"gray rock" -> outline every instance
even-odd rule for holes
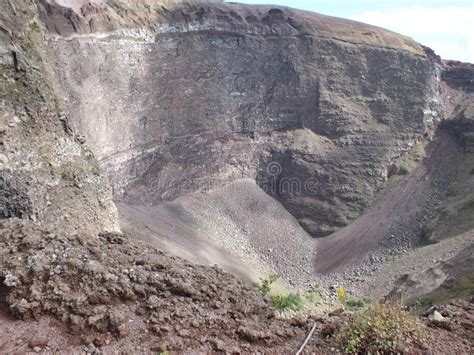
[[[436,309],[432,314],[431,319],[438,322],[442,322],[446,321],[446,318],[441,315]]]
[[[18,281],[18,277],[14,275],[10,274],[7,274],[5,277],[4,281],[3,283],[8,287],[14,287],[17,285]]]

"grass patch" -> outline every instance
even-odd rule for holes
[[[366,305],[365,301],[358,299],[350,299],[345,302],[345,309],[350,312],[353,312],[358,311],[364,308]]]
[[[264,278],[260,278],[260,283],[257,288],[263,295],[267,295],[271,291],[271,287],[275,282],[279,280],[280,276],[278,274],[274,273],[267,276],[269,277]]]
[[[29,24],[29,31],[31,31],[33,33],[39,33],[41,30],[39,24],[35,21],[34,21]]]
[[[284,288],[278,288],[278,283],[277,282],[281,277],[277,274],[274,273],[264,278],[260,278],[260,283],[256,288],[264,295],[271,295],[271,299],[274,309],[282,315],[284,314],[292,316],[296,313],[314,313],[322,311],[321,306],[322,299],[320,286],[318,286],[310,292],[298,293],[287,293]]]
[[[304,308],[304,301],[302,297],[297,294],[291,293],[287,295],[276,295],[272,297],[272,302],[275,309],[281,312],[288,311],[302,311]]]
[[[334,304],[324,302],[323,290],[317,282],[311,287],[310,291],[304,292],[286,292],[284,288],[276,289],[275,285],[280,278],[278,274],[271,274],[264,278],[260,278],[260,284],[257,285],[257,289],[264,295],[270,295],[273,307],[278,312],[280,316],[287,317],[291,317],[300,314],[321,314],[333,310]],[[336,291],[339,299],[338,307],[350,312],[354,312],[366,307],[367,303],[363,300],[351,299],[344,289],[341,287]]]
[[[84,156],[86,160],[92,160],[94,158],[94,154],[89,150],[85,150],[84,152]]]
[[[25,41],[23,42],[23,46],[26,51],[28,52],[32,52],[35,48],[35,44],[37,40],[37,37],[41,31],[41,30],[37,22],[33,21],[29,25],[27,32]]]
[[[322,299],[321,293],[317,292],[308,292],[304,294],[304,297],[305,301],[311,305],[317,305],[321,303]]]
[[[345,311],[353,312],[358,311],[366,307],[366,302],[360,299],[350,298],[348,293],[341,287],[339,287],[337,291],[337,295],[340,303]]]
[[[391,353],[403,353],[409,351],[413,344],[418,344],[423,342],[427,336],[426,330],[419,320],[410,314],[398,308],[386,305],[377,305],[360,312],[356,314],[350,323],[342,327],[336,335],[336,340],[342,351],[353,354],[366,353],[370,354]]]
[[[53,99],[54,109],[57,114],[58,114],[62,111],[61,108],[60,102],[58,97],[54,94],[53,95]]]

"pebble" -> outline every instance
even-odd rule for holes
[[[446,318],[442,316],[439,312],[435,310],[432,315],[432,320],[439,322],[443,322],[446,321]]]

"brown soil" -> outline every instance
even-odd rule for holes
[[[2,73],[8,80],[6,102],[9,107],[2,115],[7,138],[0,143],[8,147],[13,163],[8,179],[20,184],[9,183],[6,199],[18,196],[21,200],[9,205],[0,222],[0,321],[0,353],[46,352],[139,353],[171,351],[193,353],[227,352],[244,353],[295,353],[314,322],[317,330],[307,347],[307,353],[334,353],[335,341],[331,336],[342,323],[351,321],[351,316],[343,313],[321,318],[277,319],[269,299],[217,267],[197,266],[138,240],[136,236],[102,231],[115,226],[115,220],[106,189],[102,189],[99,173],[85,149],[79,149],[65,114],[59,113],[37,63],[31,64],[20,48],[15,48],[14,56],[8,51],[14,66]],[[420,168],[370,211],[364,222],[355,223],[345,241],[337,234],[324,242],[329,251],[321,260],[325,272],[349,264],[381,240],[377,232],[388,232],[383,225],[371,226],[390,216],[392,226],[411,221],[408,211],[418,209],[429,189],[425,180],[431,170],[441,169],[446,160],[436,163],[442,154],[448,160],[454,151],[447,138],[438,140],[438,150]],[[431,336],[428,344],[414,344],[407,352],[472,353],[473,303],[459,302],[440,309],[448,321],[440,323],[425,319]],[[296,33],[311,30],[320,37],[330,36],[346,42],[348,36],[367,45],[384,45],[423,55],[420,47],[412,41],[385,31],[347,21],[302,13],[298,25],[303,26]],[[42,11],[52,11],[50,24],[58,32],[65,28],[85,28],[100,32],[100,19],[85,22],[66,9],[46,6],[49,1],[32,2],[19,0],[2,5],[2,26],[12,27],[14,33],[25,24],[32,25],[28,36],[19,36],[26,51],[32,51],[39,35],[28,10],[40,2]],[[258,6],[249,12],[242,8],[242,15],[261,14],[261,21],[268,29],[281,22],[282,14],[291,14],[292,10]],[[136,12],[121,8],[130,18],[126,24],[117,13],[111,26],[143,23]],[[211,19],[228,6],[222,3],[210,11]],[[38,212],[27,203],[22,190],[28,190]],[[84,12],[101,14],[101,9],[88,6]],[[355,256],[343,251],[353,243]],[[16,113],[25,111],[20,125]],[[283,16],[290,26],[296,25],[288,16]],[[200,10],[191,14],[199,20]],[[3,13],[15,13],[4,20]],[[24,182],[17,174],[31,179]],[[2,161],[8,162],[10,158],[2,155]],[[21,79],[23,75],[32,76],[29,80]]]
[[[2,352],[49,351],[60,352],[101,350],[106,353],[117,352],[143,352],[173,350],[183,352],[209,352],[213,351],[242,352],[268,351],[274,353],[294,353],[315,321],[317,325],[317,331],[306,350],[318,353],[330,352],[335,340],[325,338],[325,329],[334,322],[334,328],[349,320],[348,315],[330,317],[284,320],[276,318],[268,299],[243,284],[234,277],[216,268],[197,266],[117,234],[103,233],[97,238],[82,238],[78,236],[58,235],[38,228],[34,224],[18,220],[2,221],[0,237],[2,290],[6,302],[2,308],[0,331],[0,348]],[[472,306],[464,302],[462,316],[452,329],[438,329],[432,341],[437,350],[447,350],[440,340],[449,339],[449,345],[467,354],[470,344],[463,340],[472,325]],[[22,318],[21,322],[11,316]]]
[[[230,275],[216,268],[200,267],[171,256],[144,244],[130,241],[118,234],[103,234],[97,238],[85,238],[80,236],[56,235],[52,232],[39,229],[33,224],[18,220],[2,221],[0,237],[0,255],[1,271],[8,310],[14,317],[25,319],[28,323],[10,323],[20,327],[18,334],[29,325],[38,324],[38,329],[55,325],[43,316],[52,315],[68,326],[68,331],[79,336],[83,344],[93,343],[97,346],[103,346],[117,338],[127,338],[123,342],[128,344],[138,337],[147,349],[160,346],[162,350],[199,349],[203,351],[217,350],[224,345],[227,350],[237,346],[243,349],[285,348],[289,339],[296,339],[304,337],[304,329],[290,326],[288,322],[275,319],[269,301]],[[28,339],[21,337],[23,347]],[[41,323],[32,323],[31,319],[37,319]],[[13,346],[10,340],[4,348]]]

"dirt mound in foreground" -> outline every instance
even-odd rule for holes
[[[130,351],[213,351],[244,352],[267,351],[282,353],[294,352],[300,345],[312,324],[316,324],[316,331],[306,350],[324,354],[337,345],[328,330],[336,331],[341,325],[352,320],[349,315],[337,313],[329,317],[305,319],[298,317],[289,321],[277,319],[267,299],[244,285],[234,277],[216,268],[196,266],[120,235],[111,233],[101,234],[95,238],[78,235],[58,235],[41,229],[30,223],[15,219],[0,224],[0,255],[2,291],[5,301],[2,308],[0,332],[0,350],[5,351],[47,350],[58,351],[95,351],[97,346],[105,352]],[[465,354],[471,350],[473,305],[465,302],[449,309],[448,315],[456,311],[456,319],[446,325],[433,324],[429,344],[421,347],[441,353],[447,350],[445,343]],[[24,320],[16,321],[5,317],[7,312]],[[49,321],[51,315],[62,322]],[[422,351],[418,343],[412,351]],[[22,334],[19,340],[11,335]]]
[[[151,335],[155,340],[160,339],[163,350],[170,349],[178,350],[185,349],[219,350],[218,344],[224,342],[227,350],[238,345],[247,350],[282,346],[287,339],[298,334],[303,337],[302,331],[274,318],[272,309],[261,295],[245,286],[232,276],[216,268],[208,268],[197,266],[167,255],[151,247],[130,241],[118,234],[102,234],[95,238],[73,235],[56,235],[21,220],[11,220],[0,225],[0,253],[1,274],[6,302],[12,314],[23,319],[38,318],[48,313],[67,323],[72,332],[81,333],[84,337],[110,333],[118,337],[127,337],[132,326],[134,332],[140,330]],[[138,322],[129,322],[138,317]]]

